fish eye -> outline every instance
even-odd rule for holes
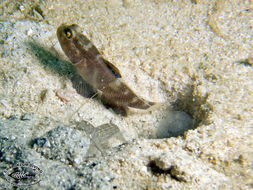
[[[67,38],[70,39],[72,37],[72,33],[70,29],[68,28],[64,30],[64,32]]]

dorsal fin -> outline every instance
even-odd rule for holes
[[[106,65],[112,72],[115,76],[117,78],[121,78],[121,74],[118,68],[108,61],[102,58],[103,61]]]

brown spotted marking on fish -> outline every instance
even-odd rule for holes
[[[57,36],[61,46],[63,50],[67,56],[76,68],[82,78],[101,93],[101,99],[104,104],[121,111],[121,114],[125,115],[128,108],[130,107],[140,109],[147,109],[156,103],[147,101],[139,97],[125,84],[120,80],[121,76],[120,72],[117,67],[116,67],[108,61],[104,59],[97,49],[87,37],[82,34],[80,28],[76,24],[68,25],[63,24],[57,28]]]

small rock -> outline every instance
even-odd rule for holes
[[[33,148],[38,152],[48,159],[57,160],[58,160],[66,164],[70,164],[74,163],[79,164],[84,161],[91,143],[89,138],[82,131],[66,126],[58,126],[58,127],[48,132],[44,135],[42,137],[36,138],[33,142]]]

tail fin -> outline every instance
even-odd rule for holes
[[[156,104],[153,102],[148,101],[143,99],[144,98],[137,97],[137,96],[136,94],[136,98],[131,101],[128,106],[132,108],[143,109],[148,109],[154,105]]]
[[[116,79],[116,80],[110,83],[100,91],[102,91],[102,98],[104,103],[113,107],[120,108],[125,108],[127,109],[129,107],[139,109],[147,109],[154,105],[156,103],[147,101],[139,97],[125,84],[118,79]]]

